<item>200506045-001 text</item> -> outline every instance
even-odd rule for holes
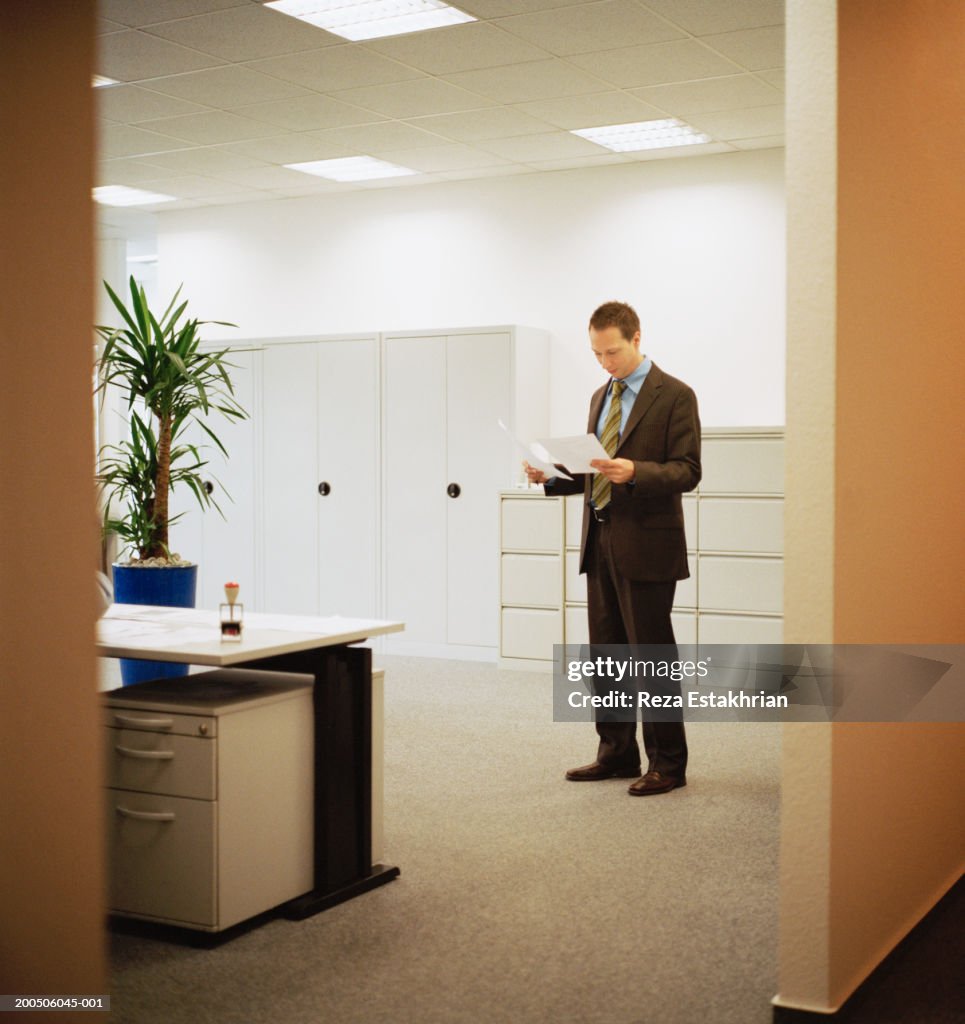
[[[0,995],[0,1011],[61,1010],[96,1011],[110,1011],[110,995],[31,995]]]

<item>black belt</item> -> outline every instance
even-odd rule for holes
[[[590,510],[596,522],[601,523],[609,522],[610,518],[610,511],[608,507],[598,508],[591,506]]]

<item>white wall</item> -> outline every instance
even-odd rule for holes
[[[643,320],[644,348],[666,369],[695,387],[706,426],[784,424],[784,219],[783,150],[766,150],[460,182],[161,213],[158,217],[159,293],[164,300],[182,280],[195,315],[236,322],[239,331],[210,330],[209,337],[273,337],[329,333],[519,323],[549,329],[555,339],[551,364],[553,429],[565,432],[583,431],[589,392],[602,377],[586,341],[586,321],[597,303],[614,298],[632,302]]]

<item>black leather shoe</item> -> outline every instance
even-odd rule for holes
[[[591,764],[568,770],[565,775],[566,779],[572,781],[595,781],[613,778],[632,778],[640,774],[640,766],[627,768],[602,764],[597,761]]]
[[[687,785],[685,777],[673,777],[657,771],[649,771],[628,787],[628,794],[635,796],[655,795],[668,792],[675,788],[681,788]]]

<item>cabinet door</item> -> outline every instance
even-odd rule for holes
[[[511,423],[511,340],[508,333],[452,336],[448,338],[446,352],[446,413],[447,457],[446,482],[459,484],[459,497],[448,499],[446,544],[447,560],[448,623],[446,635],[447,643],[496,647],[499,630],[498,562],[493,554],[499,550],[499,491],[512,485],[512,455],[510,442],[497,422]]]
[[[238,421],[221,420],[210,424],[227,449],[228,459],[210,441],[205,478],[210,474],[214,497],[222,509],[224,518],[213,508],[204,513],[203,560],[200,573],[198,605],[214,609],[225,600],[223,586],[228,580],[240,582],[241,599],[250,610],[257,610],[255,505],[257,465],[255,435],[257,412],[255,405],[256,379],[261,353],[248,350],[230,353],[229,361],[234,364],[231,374],[237,400],[249,415],[249,419]]]
[[[378,350],[375,338],[320,342],[317,347],[317,481],[313,498],[318,506],[318,606],[321,615],[377,616],[379,463]],[[318,487],[328,484],[328,494],[321,494]]]
[[[255,530],[255,498],[256,490],[255,395],[259,352],[250,351],[232,351],[228,358],[236,399],[250,415],[246,420],[229,420],[216,413],[207,417],[206,423],[222,442],[228,453],[227,459],[203,431],[193,422],[186,427],[179,441],[198,446],[202,458],[208,462],[199,472],[221,509],[221,515],[215,508],[201,509],[190,491],[183,484],[171,494],[171,514],[181,516],[171,528],[170,541],[171,550],[198,564],[197,607],[216,608],[224,599],[223,584],[229,580],[240,581],[245,605],[254,610],[256,603]]]
[[[383,454],[385,497],[385,606],[387,618],[404,620],[407,629],[399,642],[388,646],[402,648],[420,644],[442,644],[446,643],[447,533],[447,497],[446,372],[446,340],[443,336],[418,338],[387,338],[384,351]]]
[[[263,441],[263,591],[265,608],[273,613],[318,614],[318,503],[316,410],[318,402],[317,387],[317,352],[314,343],[268,346],[264,352],[262,401]]]

